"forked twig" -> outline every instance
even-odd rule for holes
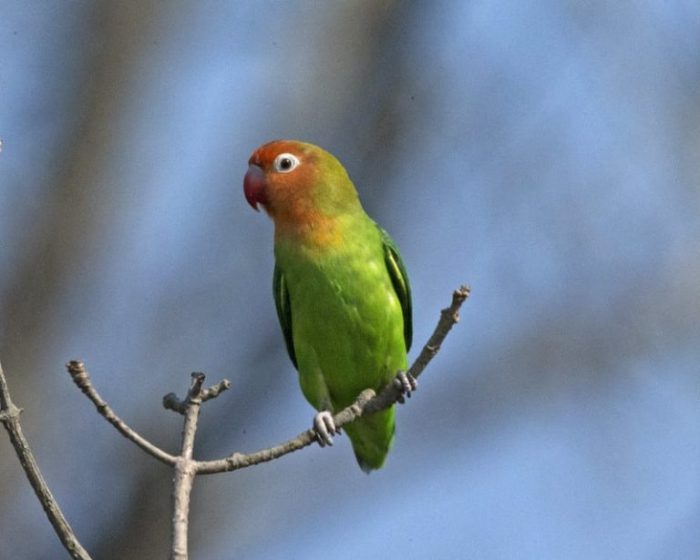
[[[193,381],[186,398],[180,401],[172,392],[163,398],[163,406],[184,415],[183,437],[179,456],[171,455],[150,442],[126,424],[97,392],[83,363],[79,361],[71,361],[66,366],[74,382],[96,407],[97,411],[123,435],[153,457],[174,468],[173,491],[173,542],[171,558],[181,560],[187,559],[187,542],[190,498],[195,477],[200,474],[209,474],[236,470],[275,459],[310,445],[318,439],[314,429],[307,430],[284,443],[249,454],[235,453],[218,460],[198,461],[193,458],[193,449],[199,414],[202,403],[217,396],[231,386],[226,379],[209,388],[203,388],[205,377],[203,373],[192,373]],[[0,421],[4,424],[21,463],[60,540],[73,558],[83,560],[91,558],[80,544],[60,511],[37,466],[19,423],[20,410],[12,402],[4,375],[0,365]],[[469,287],[463,286],[453,293],[451,305],[442,311],[436,328],[416,359],[406,373],[415,378],[419,377],[427,365],[438,352],[447,334],[458,321],[460,307],[469,296]],[[334,415],[335,426],[339,428],[360,416],[380,411],[391,406],[402,399],[401,389],[392,381],[377,394],[371,389],[363,391],[353,404]]]

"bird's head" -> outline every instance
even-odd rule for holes
[[[249,166],[244,178],[244,194],[249,204],[257,211],[259,205],[263,207],[276,223],[280,220],[286,221],[305,222],[319,215],[327,216],[344,210],[348,204],[359,205],[356,192],[344,168],[335,157],[318,146],[294,140],[276,140],[265,144],[254,151],[249,160]]]

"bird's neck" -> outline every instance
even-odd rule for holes
[[[324,215],[318,212],[308,212],[303,218],[287,216],[277,216],[273,218],[275,223],[275,243],[290,243],[319,251],[335,248],[343,244],[344,232],[344,227],[340,219]]]

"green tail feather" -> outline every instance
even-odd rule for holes
[[[395,427],[395,414],[394,405],[390,409],[359,418],[343,428],[350,438],[356,458],[361,469],[366,473],[382,467],[385,461],[393,442]]]

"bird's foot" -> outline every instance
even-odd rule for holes
[[[313,425],[318,443],[321,447],[325,447],[326,445],[333,446],[333,441],[332,436],[335,435],[340,434],[340,428],[336,428],[332,413],[329,411],[321,411],[314,416]]]
[[[410,398],[412,394],[417,388],[417,380],[413,376],[408,373],[402,371],[398,373],[394,379],[394,385],[400,390],[400,395],[396,402],[403,404],[405,401],[405,397]]]

